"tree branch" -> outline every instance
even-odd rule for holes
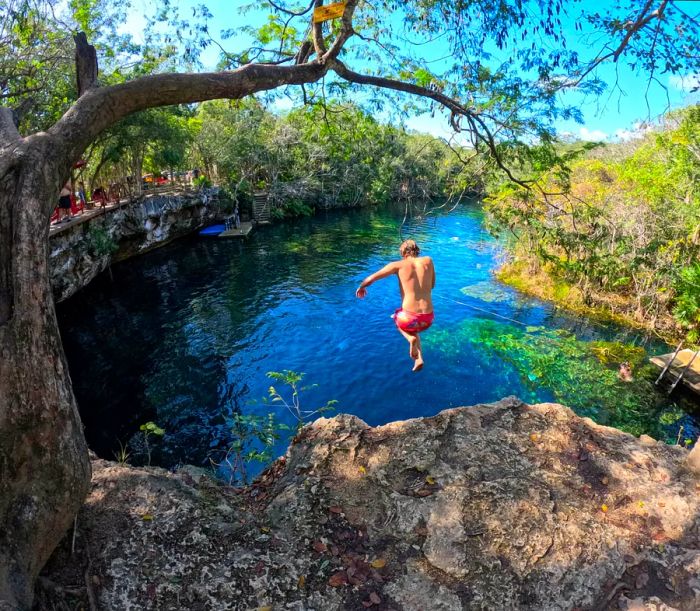
[[[79,32],[73,36],[76,46],[75,55],[78,96],[82,96],[85,92],[97,85],[98,68],[97,57],[95,47],[88,43],[86,34],[83,32]]]
[[[465,117],[469,125],[469,129],[476,139],[477,143],[481,141],[488,149],[492,157],[498,166],[508,177],[511,181],[525,188],[530,189],[532,182],[516,178],[503,160],[498,150],[496,141],[491,131],[483,118],[477,112],[470,109],[453,99],[436,90],[389,78],[364,75],[353,71],[348,68],[340,61],[336,59],[331,62],[331,69],[342,78],[351,82],[404,92],[434,100],[452,112],[451,124],[455,131],[463,131],[456,121],[456,117]]]
[[[269,4],[275,9],[283,13],[296,17],[301,16],[309,12],[313,5],[313,0],[310,2],[308,7],[299,12],[295,12],[280,6],[271,0],[268,0]]]
[[[358,0],[347,0],[345,8],[341,20],[341,28],[340,32],[328,51],[321,56],[319,55],[319,62],[322,64],[333,60],[339,55],[340,51],[347,41],[354,33],[352,19]]]
[[[0,147],[4,147],[5,144],[15,140],[19,140],[21,136],[18,130],[15,113],[10,108],[0,107],[0,142],[4,143],[0,145]]]
[[[102,131],[128,115],[145,109],[162,106],[193,103],[216,99],[239,99],[258,92],[274,89],[283,85],[298,85],[317,81],[328,71],[329,67],[316,62],[299,65],[285,66],[258,64],[248,64],[231,72],[178,74],[168,73],[142,77],[119,85],[88,89],[48,132],[50,137],[70,144],[61,151],[64,157],[60,162],[66,167],[70,166]]]
[[[661,20],[668,1],[669,0],[662,0],[658,8],[646,15],[654,0],[647,0],[644,6],[640,12],[640,16],[633,22],[628,22],[625,24],[627,32],[623,39],[615,50],[609,52],[604,55],[599,55],[574,81],[566,83],[560,89],[576,87],[594,70],[601,64],[607,60],[612,58],[613,62],[617,62],[619,58],[629,44],[631,39],[637,32],[643,28],[654,18]]]

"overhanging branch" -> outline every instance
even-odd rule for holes
[[[312,62],[307,64],[289,66],[257,64],[249,64],[229,72],[177,74],[169,73],[146,76],[122,84],[109,87],[94,87],[85,92],[55,125],[48,130],[50,137],[70,145],[60,152],[65,156],[61,163],[67,167],[77,159],[87,147],[101,132],[130,114],[150,108],[170,105],[194,103],[215,99],[238,99],[262,91],[270,90],[285,85],[298,85],[318,81],[329,69],[327,65]]]
[[[511,181],[529,190],[534,181],[528,181],[516,178],[503,160],[498,148],[494,135],[484,119],[480,114],[437,90],[389,78],[366,75],[352,71],[339,60],[332,60],[331,69],[339,76],[349,82],[399,91],[422,97],[432,99],[451,111],[452,115],[450,122],[455,131],[462,131],[455,117],[464,117],[469,125],[470,132],[477,142],[483,143],[498,166],[508,177]]]

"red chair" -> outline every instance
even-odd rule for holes
[[[72,192],[70,196],[71,200],[71,214],[73,217],[84,210],[84,206],[81,200],[77,199]]]

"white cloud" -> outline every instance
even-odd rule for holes
[[[457,134],[452,130],[448,122],[447,115],[440,113],[436,113],[432,115],[428,112],[408,118],[405,123],[406,127],[410,130],[431,135],[435,137],[445,139],[459,145],[469,145],[469,138],[466,132]]]
[[[688,92],[692,89],[700,86],[700,74],[694,73],[695,74],[679,75],[673,75],[669,76],[669,86],[675,89]]]
[[[586,127],[581,127],[579,130],[579,137],[581,140],[597,142],[603,141],[608,139],[608,134],[600,130],[590,130]]]
[[[633,125],[632,129],[618,129],[615,131],[614,138],[620,141],[628,141],[642,138],[647,132],[653,131],[653,128],[650,124],[638,122]]]

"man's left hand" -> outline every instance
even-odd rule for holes
[[[360,298],[364,298],[366,296],[367,292],[366,288],[365,288],[361,286],[356,290],[356,297]]]

